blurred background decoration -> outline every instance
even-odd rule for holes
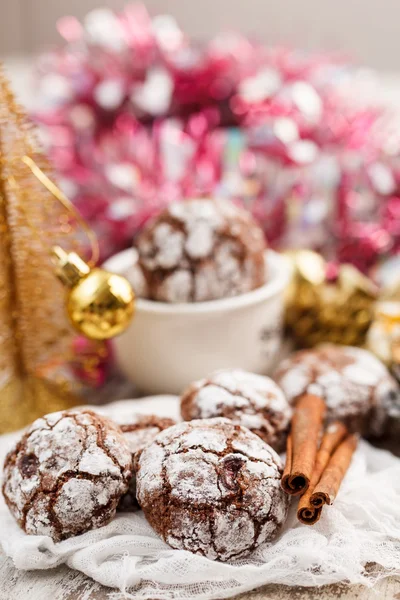
[[[291,284],[287,290],[286,323],[288,331],[296,345],[300,347],[311,347],[324,342],[348,345],[361,346],[366,343],[366,335],[374,319],[375,313],[374,307],[379,294],[379,289],[371,280],[351,264],[334,265],[325,261],[318,253],[308,250],[299,250],[286,253],[292,264],[293,275]]]
[[[224,196],[245,204],[260,221],[270,244],[278,248],[311,246],[333,261],[353,263],[366,273],[382,257],[397,252],[400,242],[400,199],[398,187],[399,140],[396,135],[396,118],[384,106],[359,99],[360,92],[366,84],[362,73],[341,56],[264,46],[238,33],[221,33],[203,44],[192,40],[171,16],[150,18],[143,4],[129,4],[119,14],[103,8],[90,12],[81,24],[74,16],[58,20],[58,29],[65,41],[60,47],[41,56],[37,65],[38,78],[34,117],[41,126],[50,157],[61,178],[61,184],[99,236],[103,259],[130,245],[133,237],[146,220],[171,200],[199,196]]]
[[[102,260],[131,244],[133,237],[146,220],[173,199],[218,194],[246,204],[260,221],[270,244],[278,249],[309,247],[319,251],[330,261],[350,262],[367,273],[383,259],[398,252],[400,241],[400,216],[398,111],[392,110],[378,97],[383,95],[370,72],[354,66],[347,57],[351,51],[369,63],[390,68],[393,58],[386,37],[378,43],[366,37],[365,6],[358,12],[358,26],[351,29],[354,8],[338,2],[334,8],[322,7],[311,0],[300,10],[292,3],[287,11],[256,2],[243,13],[242,3],[221,1],[213,5],[212,20],[205,4],[199,11],[179,0],[167,7],[183,20],[183,28],[173,16],[158,14],[162,3],[149,0],[144,4],[109,1],[104,9],[93,0],[74,2],[40,0],[40,4],[20,0],[3,16],[2,28],[16,30],[13,43],[4,30],[3,48],[22,51],[43,51],[36,63],[36,86],[29,103],[34,118],[41,126],[44,141],[63,188],[99,235]],[[299,50],[274,44],[279,41],[302,44]],[[340,50],[342,54],[314,52],[315,47]],[[339,26],[340,15],[346,14],[346,27]],[[376,12],[376,22],[384,17]],[[53,50],[44,51],[53,42]]]
[[[152,15],[167,13],[176,16],[184,30],[197,39],[206,39],[223,30],[236,30],[255,37],[268,45],[284,43],[309,50],[343,50],[363,64],[382,70],[394,71],[399,69],[399,52],[398,23],[400,19],[400,6],[397,0],[386,0],[384,8],[375,0],[337,0],[333,3],[316,0],[304,0],[300,3],[295,0],[283,0],[279,3],[256,0],[246,3],[241,0],[203,0],[200,6],[186,0],[145,0],[146,6]],[[44,46],[60,43],[55,26],[57,19],[66,15],[73,15],[82,20],[89,11],[105,6],[118,12],[127,4],[127,0],[15,0],[0,3],[0,54],[29,54],[42,50]]]
[[[74,225],[52,195],[45,191],[22,159],[25,155],[33,156],[44,171],[52,172],[44,156],[40,154],[34,134],[16,103],[4,77],[0,71],[0,319],[0,433],[21,427],[50,410],[55,411],[77,402],[77,390],[79,386],[69,363],[74,335],[65,311],[63,290],[55,276],[50,257],[50,249],[55,244],[61,244],[68,249],[77,248]]]
[[[48,411],[56,411],[79,403],[79,394],[83,392],[81,382],[94,384],[105,369],[102,364],[109,353],[106,344],[102,347],[98,342],[110,339],[127,328],[134,311],[134,298],[131,286],[126,279],[95,266],[98,256],[97,239],[71,203],[62,194],[52,180],[52,170],[37,141],[34,129],[17,103],[5,77],[0,70],[0,364],[0,433],[21,427]],[[84,231],[91,243],[92,257],[86,262],[78,255],[82,250],[80,239]],[[88,338],[84,344],[76,331]]]
[[[287,316],[288,327],[298,346],[309,346],[325,340],[364,345],[371,324],[383,341],[388,363],[399,362],[397,318],[376,309],[375,302],[400,276],[400,77],[386,78],[351,61],[350,55],[372,68],[397,70],[399,5],[392,0],[384,11],[372,0],[350,3],[340,0],[331,5],[311,0],[298,4],[291,0],[279,4],[253,0],[250,7],[239,0],[205,0],[200,6],[183,0],[168,1],[168,16],[161,0],[138,3],[108,0],[103,8],[94,0],[14,0],[11,6],[0,5],[0,54],[24,53],[24,59],[6,59],[10,72],[40,129],[43,142],[57,174],[59,184],[98,235],[102,260],[131,245],[133,238],[147,220],[172,200],[201,196],[223,196],[245,205],[259,219],[271,247],[281,250],[309,248],[314,253],[291,255],[295,272]],[[101,386],[109,375],[109,349],[81,339],[74,340],[73,372],[88,383]],[[399,285],[395,283],[392,301],[400,301]]]

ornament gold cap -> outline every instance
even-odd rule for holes
[[[89,274],[90,268],[88,264],[79,257],[79,255],[74,252],[66,252],[60,246],[55,246],[52,250],[53,257],[56,267],[55,272],[57,276],[67,287],[72,288],[77,285],[78,282]]]

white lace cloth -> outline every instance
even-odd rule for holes
[[[400,460],[388,452],[375,449],[365,442],[361,442],[334,505],[325,509],[319,523],[312,527],[299,524],[296,519],[294,502],[286,525],[280,537],[270,545],[265,545],[250,557],[234,564],[214,562],[199,556],[169,548],[152,530],[141,513],[123,514],[117,516],[108,526],[56,544],[47,536],[26,536],[14,522],[1,498],[0,505],[0,543],[19,569],[48,569],[64,563],[105,585],[119,590],[112,594],[114,598],[199,600],[225,598],[267,583],[278,583],[290,585],[314,586],[341,581],[371,585],[379,578],[392,574],[400,575]],[[149,399],[120,402],[101,408],[101,411],[122,420],[134,411],[157,413],[161,415],[177,417],[178,405],[176,397],[159,397]],[[2,460],[16,435],[0,436],[0,459]],[[381,568],[365,569],[368,563],[377,563]]]

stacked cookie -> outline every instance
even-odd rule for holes
[[[271,379],[237,370],[217,373],[191,386],[182,396],[182,415],[188,422],[176,424],[170,419],[149,415],[133,415],[130,421],[119,425],[89,410],[75,410],[51,414],[33,423],[5,460],[3,493],[10,510],[21,527],[29,534],[48,535],[58,541],[107,524],[119,510],[137,510],[140,506],[154,529],[170,546],[201,554],[212,559],[227,560],[239,558],[276,536],[286,519],[289,501],[281,488],[282,462],[274,448],[282,449],[290,420],[291,410],[281,391]]]

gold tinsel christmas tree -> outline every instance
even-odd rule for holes
[[[51,248],[58,243],[65,251],[72,250],[76,240],[69,216],[41,184],[22,160],[24,156],[30,156],[43,171],[51,176],[51,170],[44,156],[40,151],[33,132],[23,112],[17,105],[4,74],[0,71],[0,433],[23,426],[42,414],[64,408],[74,402],[73,383],[67,368],[73,333],[65,312],[65,292],[62,285],[55,276],[50,254]]]

